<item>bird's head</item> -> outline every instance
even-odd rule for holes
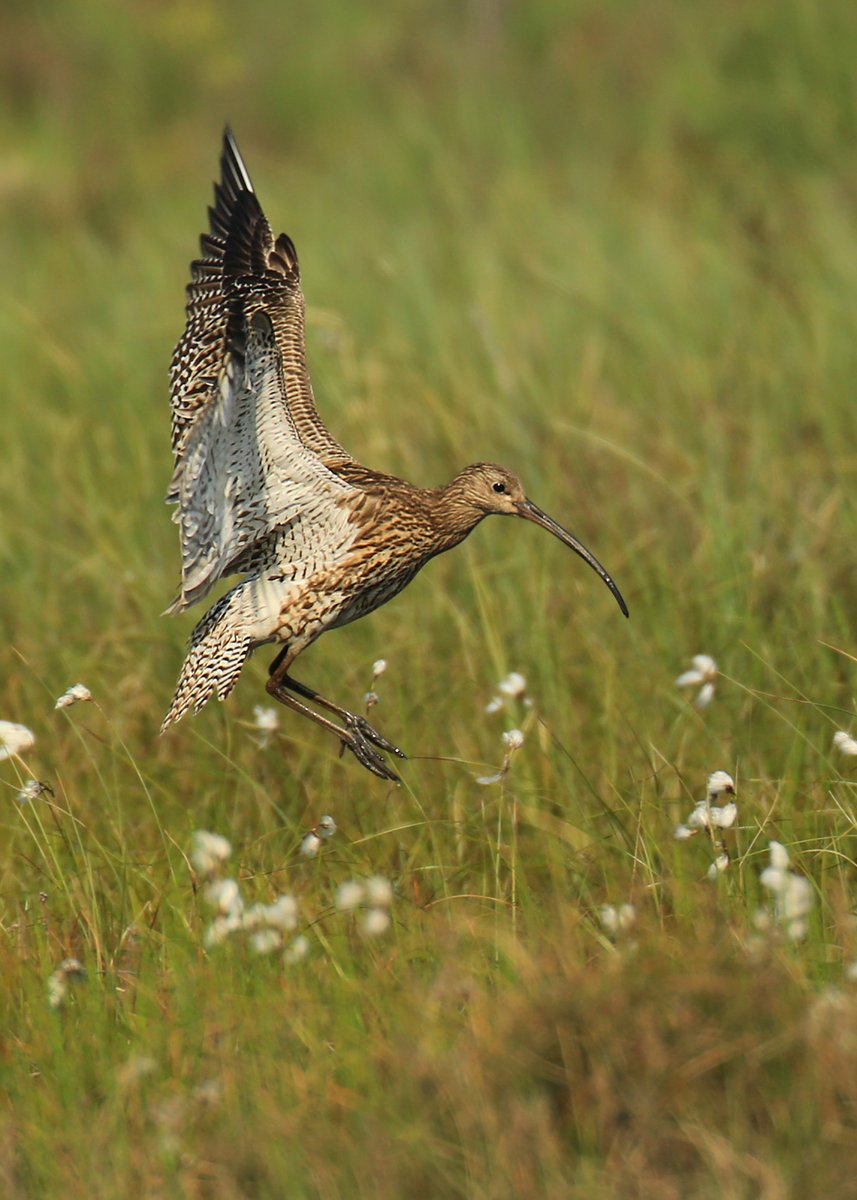
[[[472,510],[474,523],[489,515],[517,516],[534,523],[547,530],[586,561],[610,589],[625,616],[629,616],[626,604],[613,579],[589,550],[573,535],[535,505],[527,496],[519,477],[504,467],[488,463],[479,463],[466,467],[452,482],[447,490],[458,507]]]
[[[526,503],[526,496],[521,481],[514,473],[499,465],[487,463],[478,463],[467,467],[461,471],[453,482],[459,502],[474,508],[483,516],[492,515],[518,515],[517,504]]]

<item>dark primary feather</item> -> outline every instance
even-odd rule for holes
[[[244,326],[254,311],[264,309],[270,318],[282,359],[286,400],[303,444],[331,463],[351,459],[325,427],[317,412],[306,364],[304,340],[304,305],[296,250],[290,238],[283,233],[275,240],[230,129],[224,132],[220,182],[215,184],[215,205],[209,209],[210,232],[201,236],[202,257],[192,263],[187,305],[187,324],[174,352],[171,368],[172,438],[173,453],[179,461],[189,431],[200,412],[215,396],[228,354],[242,355]],[[172,488],[167,500],[177,499]]]
[[[172,359],[172,439],[176,465],[166,500],[179,505],[174,519],[180,525],[183,563],[181,592],[171,610],[181,609],[203,597],[221,576],[257,568],[274,551],[279,526],[293,526],[310,506],[316,519],[317,500],[348,487],[327,469],[353,461],[324,427],[316,409],[305,359],[303,301],[296,250],[286,234],[274,239],[230,130],[226,129],[221,160],[221,181],[215,185],[215,204],[209,211],[210,231],[200,239],[204,257],[192,263],[185,328]],[[269,404],[258,403],[262,378]]]

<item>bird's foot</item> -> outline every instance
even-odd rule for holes
[[[382,735],[370,724],[366,718],[358,714],[348,713],[345,718],[345,723],[348,729],[356,736],[371,743],[381,749],[402,759],[407,759],[407,755],[399,748],[393,744]]]
[[[392,782],[401,783],[400,778],[362,733],[352,726],[351,735],[342,736],[340,754],[347,748],[365,768],[378,777]]]

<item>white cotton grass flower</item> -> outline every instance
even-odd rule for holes
[[[719,796],[735,794],[735,785],[733,777],[727,772],[718,769],[707,777],[707,799],[697,802],[685,822],[675,827],[674,838],[678,840],[686,840],[703,830],[710,832],[715,829],[729,829],[735,824],[738,814],[737,805],[733,800],[719,806],[712,803]]]
[[[687,820],[686,826],[679,826],[675,836],[679,837],[678,829],[686,829],[691,833],[695,830],[706,830],[731,828],[734,824],[738,813],[737,804],[731,802],[723,806],[715,806],[706,801],[702,801],[697,804]]]
[[[299,852],[303,856],[309,858],[315,858],[323,844],[322,839],[315,830],[310,830],[304,837],[301,842]]]
[[[510,672],[498,685],[498,690],[505,696],[512,698],[520,698],[525,694],[527,686],[526,680],[524,676],[518,672]]]
[[[338,910],[343,912],[350,911],[362,904],[365,894],[365,890],[362,883],[353,880],[342,883],[337,889],[335,896],[335,905]]]
[[[625,932],[633,926],[636,920],[636,911],[634,905],[626,903],[618,906],[610,905],[604,905],[598,911],[598,918],[604,931],[611,937],[615,937]]]
[[[505,750],[503,764],[498,771],[490,775],[476,777],[477,784],[485,787],[502,781],[509,773],[512,757],[524,744],[525,736],[520,729],[513,729],[503,733],[501,737]]]
[[[722,850],[716,857],[707,870],[707,878],[710,880],[716,880],[721,873],[727,870],[730,864],[729,854]]]
[[[308,956],[310,947],[309,939],[304,935],[298,935],[284,951],[284,960],[289,964],[294,964],[304,960]]]
[[[331,838],[337,831],[337,826],[334,818],[326,813],[318,822],[304,837],[301,843],[300,852],[304,857],[312,858],[316,857],[323,844],[324,840]]]
[[[34,746],[35,742],[35,736],[29,728],[22,724],[0,720],[0,761],[19,756]]]
[[[298,926],[298,907],[297,902],[293,896],[287,894],[283,894],[265,908],[265,922],[269,927],[281,930],[292,931]]]
[[[393,898],[393,890],[391,882],[385,877],[378,875],[373,875],[366,880],[364,885],[365,897],[368,906],[376,908],[390,908]]]
[[[763,876],[769,871],[773,872],[779,875],[787,871],[790,866],[790,857],[786,848],[780,842],[771,840],[769,844],[770,865],[763,874]],[[763,886],[772,886],[762,878]],[[777,889],[777,884],[773,883],[772,891]],[[773,880],[774,876],[769,877]]]
[[[387,931],[391,925],[390,909],[393,898],[393,888],[389,880],[382,876],[376,875],[368,878],[365,882],[349,881],[340,885],[336,892],[335,903],[338,910],[344,912],[352,911],[358,908],[363,908],[359,921],[359,927],[366,936],[377,936]]]
[[[360,928],[364,935],[372,937],[382,935],[390,928],[391,918],[388,910],[384,908],[368,908],[362,915],[360,921]]]
[[[326,814],[321,817],[315,829],[323,840],[332,837],[337,831],[337,826],[334,818],[330,814]]]
[[[217,916],[210,924],[205,932],[203,939],[203,945],[208,949],[221,944],[233,934],[244,928],[244,916],[241,911],[236,911],[223,915]]]
[[[266,928],[253,933],[249,939],[249,943],[253,951],[260,955],[266,955],[271,953],[282,946],[282,936],[278,929],[270,928]]]
[[[482,786],[489,786],[501,782],[505,777],[508,771],[504,770],[500,770],[492,774],[476,777],[476,783]]]
[[[50,976],[48,982],[48,1003],[51,1008],[56,1009],[62,1005],[67,995],[70,982],[75,981],[82,982],[86,977],[86,972],[82,964],[77,958],[67,957]]]
[[[713,799],[723,793],[734,794],[735,790],[735,785],[733,777],[727,772],[722,770],[718,770],[709,775],[707,783],[707,791],[709,799]]]
[[[265,749],[269,744],[273,735],[279,729],[279,713],[274,707],[257,705],[254,709],[254,716],[253,729],[258,735],[256,740],[260,749]]]
[[[857,756],[857,741],[851,735],[844,731],[837,731],[833,736],[833,746],[842,754],[850,757]]]
[[[791,870],[788,852],[782,844],[772,840],[769,844],[770,863],[760,874],[760,884],[773,894],[773,919],[780,925],[789,941],[802,941],[808,930],[807,916],[814,904],[814,893],[810,881]],[[763,909],[757,916],[757,927],[764,927],[766,914]]]
[[[735,794],[735,785],[733,777],[727,771],[719,770],[708,775],[706,799],[697,802],[685,821],[675,827],[673,836],[676,840],[685,841],[702,832],[707,833],[716,856],[707,871],[707,878],[714,881],[730,866],[730,858],[721,831],[734,827],[738,816],[738,806],[732,799],[721,805],[714,804],[714,800]]]
[[[192,835],[192,849],[190,855],[190,860],[197,872],[204,875],[216,873],[230,858],[232,851],[232,846],[225,837],[205,830],[196,830]]]
[[[368,714],[370,710],[381,702],[381,698],[374,688],[375,680],[379,678],[387,669],[387,662],[383,659],[378,659],[372,665],[372,675],[370,688],[364,695],[363,699],[366,713]]]
[[[248,931],[266,926],[267,922],[267,912],[268,906],[261,902],[257,902],[245,909],[241,917],[240,926],[243,930]]]
[[[56,700],[55,705],[55,710],[63,709],[72,705],[78,702],[92,702],[92,695],[89,689],[81,683],[77,683],[68,688],[65,693]]]
[[[206,897],[212,905],[219,909],[219,914],[211,923],[204,936],[204,944],[208,949],[221,944],[233,934],[250,934],[247,940],[256,953],[266,954],[282,945],[282,931],[292,932],[298,925],[298,905],[293,896],[284,894],[279,896],[270,904],[258,902],[245,909],[236,882],[230,878],[211,882],[206,889]]]
[[[515,700],[522,701],[525,706],[531,707],[531,701],[526,696],[527,684],[525,676],[519,672],[511,672],[497,684],[497,692],[485,707],[485,712],[492,715],[505,707],[507,700]]]
[[[23,804],[29,803],[35,800],[40,796],[46,793],[53,795],[53,789],[47,784],[32,777],[23,785],[16,795],[16,799],[18,803]]]
[[[701,710],[706,708],[712,701],[715,689],[715,683],[718,673],[717,664],[711,656],[699,654],[692,658],[692,669],[681,674],[675,681],[675,685],[682,688],[699,686],[700,689],[693,702],[695,707]]]
[[[238,882],[232,878],[225,878],[210,882],[203,891],[207,903],[214,909],[224,915],[239,913],[243,910],[243,903]]]

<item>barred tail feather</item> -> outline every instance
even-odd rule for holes
[[[252,621],[245,612],[247,583],[242,583],[223,596],[205,615],[195,628],[191,636],[189,651],[183,665],[174,698],[161,726],[161,733],[191,710],[197,713],[215,692],[221,701],[228,696],[254,643],[251,633]]]

